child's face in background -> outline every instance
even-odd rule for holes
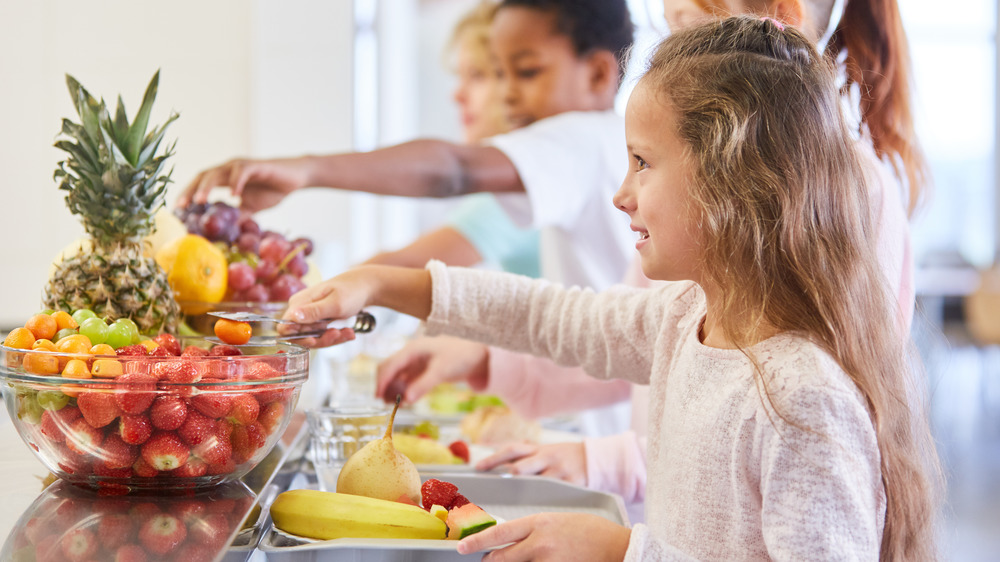
[[[556,32],[555,16],[535,9],[519,7],[508,7],[498,10],[491,27],[491,48],[496,61],[501,92],[507,119],[512,127],[522,127],[544,118],[568,111],[581,110],[606,109],[597,106],[590,88],[590,69],[586,59],[577,56],[570,38]]]
[[[630,96],[625,113],[626,137],[630,161],[629,170],[623,183],[614,198],[615,205],[630,216],[632,229],[638,232],[639,238],[636,247],[641,259],[643,273],[651,279],[675,281],[680,280],[701,281],[698,272],[701,250],[698,217],[689,193],[693,183],[693,168],[684,142],[678,137],[674,112],[646,81],[640,81]]]
[[[473,143],[506,131],[501,99],[495,70],[490,63],[488,53],[478,53],[476,47],[470,45],[467,40],[459,44],[456,54],[456,66],[457,84],[452,96],[459,107],[461,121],[466,142]]]
[[[749,12],[751,7],[741,0],[663,0],[665,18],[670,30],[677,31],[705,21],[713,17],[736,15]]]

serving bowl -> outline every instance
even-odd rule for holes
[[[177,488],[202,488],[237,479],[252,469],[273,447],[289,421],[308,372],[308,350],[282,342],[269,345],[215,346],[202,338],[182,338],[183,356],[108,356],[16,349],[0,345],[0,391],[18,434],[50,471],[71,483],[96,488],[120,488],[126,490],[159,490]],[[65,366],[74,360],[86,362],[92,378],[68,378]],[[58,375],[40,374],[48,364],[58,365]]]

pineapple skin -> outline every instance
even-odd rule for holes
[[[181,314],[180,308],[174,297],[165,272],[151,258],[145,257],[140,244],[98,245],[92,251],[79,254],[59,263],[46,288],[44,301],[47,308],[71,312],[84,308],[94,311],[98,316],[110,319],[129,318],[135,321],[141,333],[152,336],[161,333],[176,333]]]

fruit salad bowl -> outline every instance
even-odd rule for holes
[[[285,342],[262,346],[213,345],[200,337],[177,340],[177,356],[164,352],[154,355],[144,355],[145,346],[120,347],[116,356],[19,349],[0,345],[0,392],[19,435],[49,470],[65,481],[94,488],[119,488],[127,491],[206,487],[243,477],[270,451],[287,425],[308,372],[308,350]],[[84,376],[79,379],[74,364]]]

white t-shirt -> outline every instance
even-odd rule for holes
[[[628,163],[623,118],[612,110],[564,113],[538,121],[526,127],[488,139],[486,143],[499,149],[513,162],[526,189],[527,197],[499,196],[499,200],[516,224],[523,227],[534,227],[541,231],[541,270],[543,278],[568,286],[579,286],[602,290],[620,282],[634,253],[635,236],[630,232],[628,216],[613,206],[612,198],[626,175]]]

